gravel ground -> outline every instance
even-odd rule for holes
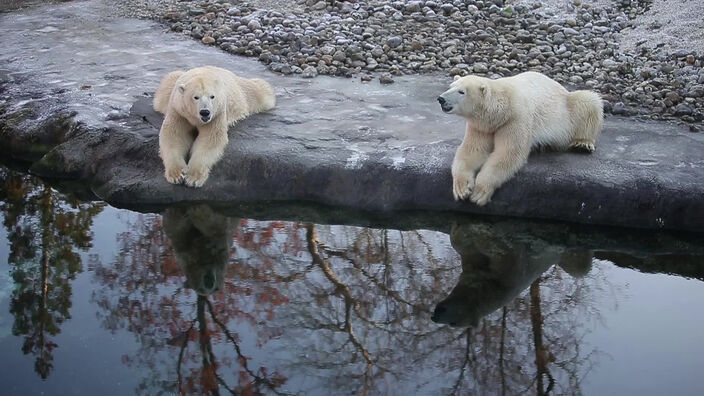
[[[359,76],[364,82],[377,77],[384,83],[393,83],[393,76],[403,74],[442,73],[452,75],[477,74],[495,78],[530,70],[540,71],[570,87],[597,90],[606,99],[605,108],[609,113],[659,119],[677,119],[691,124],[692,131],[699,130],[704,119],[704,51],[701,44],[703,1],[697,0],[575,0],[568,1],[502,0],[341,1],[305,0],[296,1],[258,0],[250,2],[206,0],[130,0],[116,3],[116,11],[124,15],[161,20],[172,30],[235,54],[256,57],[274,72],[312,78],[318,75]],[[662,21],[662,28],[651,28],[653,20]]]
[[[620,48],[624,51],[633,51],[642,46],[654,52],[667,54],[679,51],[694,51],[701,55],[704,54],[704,0],[655,0],[649,10],[635,19],[632,28],[624,30]]]
[[[41,4],[50,3],[54,3],[62,0],[0,0],[0,13],[6,13],[15,11],[34,6]]]

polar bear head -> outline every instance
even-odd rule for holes
[[[457,79],[451,84],[449,89],[442,94],[437,99],[445,113],[454,114],[466,117],[472,117],[480,115],[486,106],[486,102],[489,97],[491,80],[477,76],[467,76]]]
[[[177,87],[178,93],[182,96],[180,110],[181,115],[190,120],[199,120],[205,125],[221,113],[224,96],[220,85],[217,80],[203,75],[197,75],[185,82],[181,82]]]
[[[437,99],[445,113],[456,114],[465,118],[476,128],[488,133],[493,132],[510,119],[514,110],[511,106],[511,87],[499,81],[477,76],[466,76],[457,79],[451,84],[449,89],[440,95]]]

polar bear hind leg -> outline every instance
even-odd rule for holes
[[[569,93],[567,99],[567,104],[573,131],[572,139],[570,145],[570,150],[577,152],[590,153],[595,150],[595,141],[603,126],[603,106],[601,97],[594,92],[582,90]]]

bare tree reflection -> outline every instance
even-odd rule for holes
[[[599,308],[589,296],[612,287],[599,271],[585,271],[591,264],[589,249],[560,244],[544,238],[531,238],[531,230],[515,230],[488,223],[466,224],[452,228],[451,237],[435,231],[401,231],[355,227],[229,219],[206,207],[169,209],[162,220],[157,216],[141,216],[131,233],[122,237],[123,251],[111,265],[95,264],[99,280],[121,286],[104,288],[95,295],[106,327],[134,332],[141,346],[137,355],[125,357],[125,364],[149,368],[138,393],[178,392],[182,393],[321,394],[504,394],[578,392],[581,380],[601,355],[582,344],[583,337],[599,319]],[[454,326],[433,324],[429,319],[435,310],[435,318]],[[559,264],[582,276],[575,278],[554,264]]]
[[[253,368],[249,357],[242,352],[239,334],[231,329],[233,323],[247,322],[253,324],[269,315],[272,307],[285,301],[270,289],[260,292],[225,279],[238,279],[242,269],[226,265],[231,262],[232,242],[240,221],[217,214],[205,205],[169,208],[162,218],[155,215],[140,215],[132,227],[133,231],[120,236],[121,251],[111,266],[93,262],[95,274],[101,282],[108,282],[113,285],[95,292],[94,299],[101,308],[104,326],[111,330],[126,329],[136,334],[141,346],[136,356],[124,356],[123,363],[148,368],[147,374],[135,392],[142,394],[168,393],[193,394],[207,393],[254,394],[275,393],[286,380],[278,373],[261,367]],[[245,304],[236,298],[242,294],[251,296],[262,303],[253,310],[244,309]],[[259,336],[268,337],[264,328]]]
[[[36,356],[34,369],[42,379],[47,379],[53,368],[53,352],[58,346],[53,339],[61,330],[62,323],[70,318],[71,296],[71,281],[83,270],[81,257],[77,251],[84,251],[91,247],[92,235],[90,229],[94,218],[105,206],[101,203],[85,203],[56,191],[36,178],[0,167],[0,208],[10,244],[8,262],[11,266],[11,276],[16,286],[11,295],[10,312],[14,316],[13,335],[24,336],[23,353]]]
[[[490,370],[476,377],[484,391],[499,389],[501,394],[522,393],[534,385],[537,395],[549,394],[559,385],[563,391],[578,392],[581,380],[598,360],[599,352],[594,349],[583,354],[580,341],[589,330],[588,323],[599,320],[599,313],[596,307],[589,307],[588,295],[602,287],[611,288],[606,279],[585,281],[592,263],[591,251],[582,247],[570,247],[542,237],[543,233],[531,229],[529,225],[507,222],[454,225],[451,232],[452,245],[460,254],[462,265],[460,280],[450,294],[436,306],[433,315],[434,321],[460,327],[468,327],[466,346],[475,345],[476,352],[487,356],[487,361],[473,360],[473,354],[469,352],[465,356],[470,366],[490,367],[493,360],[499,361],[494,375]],[[515,378],[507,377],[506,365],[522,368]],[[532,344],[534,371],[530,371],[529,350],[515,348]],[[498,335],[498,350],[492,345],[494,334]],[[521,329],[520,333],[510,328],[513,321]],[[548,290],[548,300],[541,291],[541,286]],[[459,381],[453,393],[458,395]],[[496,358],[488,357],[494,353],[498,354]]]

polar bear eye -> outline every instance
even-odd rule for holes
[[[194,99],[197,100],[200,98],[198,96],[194,96]]]
[[[210,99],[214,99],[215,97],[216,96],[212,95],[211,94]]]
[[[459,90],[458,92],[460,95],[464,95],[465,93],[465,91],[464,90]]]

